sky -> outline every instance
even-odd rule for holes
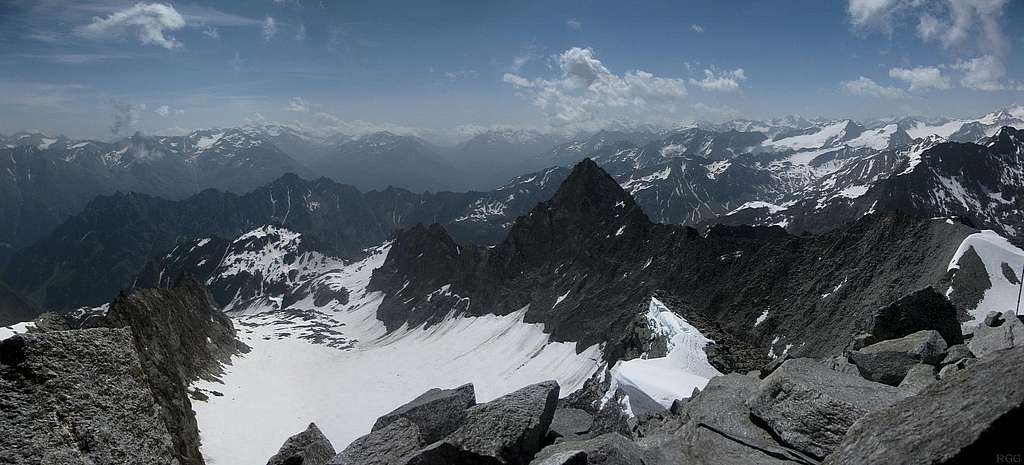
[[[245,0],[142,2],[111,0],[0,0],[0,133],[34,130],[77,137],[109,138],[134,133],[179,134],[193,129],[267,123],[291,124],[314,131],[356,134],[380,130],[458,137],[489,128],[522,128],[561,132],[643,124],[667,126],[698,120],[761,119],[791,115],[859,119],[911,115],[977,116],[1024,100],[1024,0],[779,0],[611,1],[591,0],[459,1]]]

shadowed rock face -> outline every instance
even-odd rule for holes
[[[4,413],[0,416],[0,449],[3,462],[22,465],[123,464],[157,465],[180,464],[173,434],[164,421],[165,413],[153,392],[138,354],[134,349],[133,338],[129,329],[90,329],[16,335],[0,343],[0,404]]]
[[[900,299],[888,306],[882,308],[874,316],[872,322],[871,335],[878,341],[900,338],[922,330],[936,330],[949,345],[959,344],[963,342],[963,337],[957,315],[956,308],[941,294],[932,287],[928,287]]]
[[[620,186],[591,161],[585,160],[575,167],[554,197],[515,221],[506,239],[491,249],[456,243],[440,226],[419,226],[399,233],[384,265],[375,271],[369,288],[386,293],[377,315],[390,329],[438,322],[454,310],[456,315],[509,314],[528,306],[526,321],[543,323],[553,340],[579,342],[578,349],[605,342],[605,356],[612,362],[635,352],[627,339],[654,294],[701,329],[716,332],[714,340],[740,340],[760,353],[781,353],[789,346],[795,356],[839,356],[854,335],[869,330],[874,312],[908,294],[944,281],[949,258],[972,229],[963,225],[892,215],[869,215],[844,228],[817,236],[794,236],[777,227],[714,226],[703,235],[693,228],[653,224]],[[732,359],[722,370],[761,365],[741,351],[720,359]],[[754,324],[766,312],[766,320]]]
[[[12,324],[29,320],[40,313],[36,307],[19,295],[2,281],[0,281],[0,326]]]
[[[249,349],[237,340],[231,320],[222,313],[205,287],[194,280],[185,280],[172,289],[142,289],[123,293],[112,303],[106,316],[100,324],[105,326],[130,329],[148,383],[156,400],[163,408],[164,423],[174,438],[175,450],[183,465],[204,463],[199,448],[198,429],[186,389],[191,382],[199,378],[211,378],[221,373],[221,363],[228,363],[232,355]]]

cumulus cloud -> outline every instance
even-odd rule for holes
[[[262,33],[265,40],[269,41],[276,35],[277,31],[277,27],[276,20],[270,16],[266,16],[262,24]]]
[[[551,124],[555,126],[564,126],[589,122],[604,118],[618,116],[642,119],[675,112],[674,102],[688,95],[683,79],[657,77],[650,73],[641,70],[629,71],[621,75],[613,73],[598,59],[591,48],[572,47],[555,58],[560,75],[553,79],[530,79],[514,73],[505,73],[503,81],[510,84],[547,115]]]
[[[286,105],[286,110],[293,112],[308,112],[310,108],[309,102],[304,99],[300,97],[292,97],[289,101],[287,107]]]
[[[706,91],[723,92],[733,92],[739,90],[741,82],[746,80],[747,78],[743,69],[739,68],[730,71],[726,70],[721,70],[713,66],[704,70],[704,80],[689,79],[689,83],[699,87]]]
[[[882,86],[869,78],[861,76],[858,80],[845,81],[840,84],[841,89],[845,92],[851,95],[884,98],[901,98],[906,96],[906,92],[899,88]]]
[[[925,91],[931,89],[949,89],[951,85],[950,79],[942,74],[942,70],[937,67],[916,67],[911,69],[903,68],[893,68],[889,70],[889,76],[906,82],[910,84],[909,89],[910,92]]]
[[[991,55],[987,55],[968,60],[962,60],[953,65],[953,68],[963,72],[960,84],[966,88],[983,91],[993,91],[1004,90],[1012,85],[1002,82],[1006,75],[1006,69],[1001,60]]]
[[[138,125],[141,119],[142,112],[146,110],[146,104],[134,104],[122,102],[115,102],[113,105],[113,123],[111,127],[111,132],[115,135],[126,135],[133,131]]]
[[[940,43],[944,48],[957,51],[970,48],[982,54],[1003,55],[1008,49],[1009,43],[1000,24],[1008,0],[848,0],[848,13],[853,26],[860,29],[880,29],[888,33],[904,22],[908,22],[915,27],[918,35],[923,41]]]
[[[690,27],[693,32],[699,33],[703,33],[704,31],[704,27],[698,24],[692,24]]]
[[[169,49],[181,47],[182,43],[166,33],[186,27],[186,22],[183,16],[177,12],[173,6],[159,3],[138,3],[128,8],[115,12],[106,17],[95,17],[91,23],[78,29],[78,33],[85,37],[96,39],[104,39],[121,37],[133,35],[144,45],[153,45]]]
[[[572,29],[578,31],[582,29],[582,22],[579,20],[575,18],[571,18],[566,21],[566,25]]]

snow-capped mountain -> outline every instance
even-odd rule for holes
[[[1004,126],[1010,126],[1018,128],[1024,127],[1024,106],[1017,105],[992,112],[979,118],[960,119],[938,118],[908,118],[900,121],[900,125],[912,138],[923,138],[931,135],[935,135],[954,142],[972,142],[979,143],[993,136]]]

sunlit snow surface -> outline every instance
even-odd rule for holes
[[[372,257],[331,273],[329,278],[353,291],[350,304],[314,309],[311,299],[292,306],[309,310],[313,318],[290,323],[275,314],[241,316],[234,319],[241,339],[253,349],[249,353],[234,359],[220,383],[203,381],[195,383],[195,387],[224,394],[210,396],[209,402],[193,402],[200,428],[203,454],[210,465],[248,465],[264,462],[275,453],[286,438],[304,429],[309,422],[316,422],[339,451],[356,438],[368,432],[376,418],[433,387],[453,387],[470,382],[474,383],[478,401],[487,401],[526,385],[553,378],[561,384],[563,396],[580,387],[598,368],[602,356],[597,345],[576,353],[576,343],[550,343],[541,325],[523,323],[524,309],[506,316],[456,317],[429,328],[402,328],[388,335],[374,315],[382,295],[364,292],[372,270],[382,264],[388,248],[380,248]],[[351,349],[340,349],[301,338],[313,323],[326,321],[353,343]]]
[[[990,230],[985,230],[972,234],[964,239],[950,261],[948,269],[954,269],[959,268],[959,260],[972,246],[984,264],[989,279],[992,285],[984,294],[982,300],[975,309],[968,311],[976,319],[966,324],[974,327],[990,311],[1003,312],[1014,309],[1017,303],[1022,267],[1024,267],[1024,251],[1008,242],[1005,238]],[[1003,268],[1005,262],[1017,283],[1012,282],[1006,275]],[[958,284],[955,276],[947,293],[948,296]]]
[[[36,326],[33,322],[21,322],[6,326],[0,326],[0,340],[6,339],[16,334],[20,334],[28,332],[29,328]]]
[[[641,392],[665,408],[669,408],[674,400],[689,397],[695,387],[702,389],[712,377],[722,374],[709,363],[704,347],[712,342],[684,319],[673,312],[657,299],[651,298],[647,316],[649,325],[656,335],[668,338],[668,353],[665,357],[655,358],[640,358],[618,363],[613,367],[611,386],[605,400],[609,400],[616,388],[622,389],[626,394]],[[632,399],[629,404],[635,404],[637,399]]]

